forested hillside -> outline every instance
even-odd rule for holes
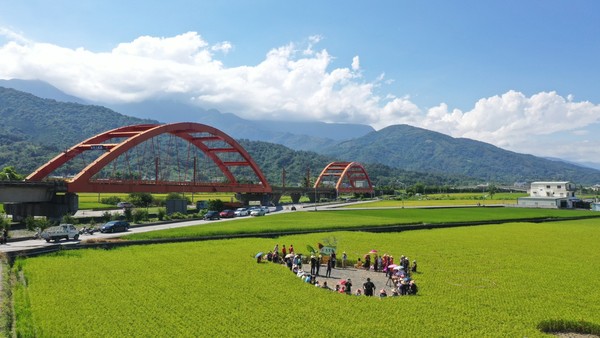
[[[0,87],[0,114],[2,123],[0,125],[0,167],[11,165],[19,171],[27,174],[61,152],[89,137],[104,131],[126,125],[148,123],[158,123],[155,121],[138,119],[122,115],[103,107],[61,102],[39,98],[30,94],[11,89]]]
[[[0,128],[0,167],[14,166],[17,172],[27,175],[41,165],[61,152],[89,137],[104,131],[127,125],[159,122],[131,117],[120,114],[104,107],[60,102],[49,99],[42,99],[30,94],[11,89],[0,87],[0,114],[2,121]],[[250,154],[273,185],[282,185],[282,172],[285,167],[287,185],[306,185],[306,176],[310,173],[312,183],[324,167],[336,158],[306,151],[295,151],[281,145],[259,141],[239,140],[241,144]],[[450,184],[461,180],[440,175],[429,175],[395,169],[379,164],[365,164],[374,182],[384,185],[402,181],[406,184],[421,182],[432,185]]]
[[[368,163],[379,163],[392,167],[413,171],[421,171],[430,173],[462,175],[489,182],[497,182],[512,183],[517,181],[556,180],[567,180],[582,184],[594,184],[600,182],[600,171],[559,161],[554,161],[530,155],[511,152],[486,143],[464,138],[453,138],[447,135],[407,125],[394,125],[369,134],[363,137],[343,142],[325,150],[324,154],[343,159],[348,159]]]
[[[569,180],[579,184],[594,184],[600,182],[600,171],[569,164],[511,152],[481,142],[465,139],[455,139],[449,136],[405,125],[389,127],[356,139],[344,142],[326,149],[323,154],[307,151],[296,151],[281,145],[258,141],[240,140],[241,144],[250,154],[273,185],[281,185],[283,168],[286,172],[286,185],[305,185],[309,174],[312,182],[329,162],[336,161],[353,161],[362,163],[366,168],[373,183],[380,186],[411,185],[418,182],[428,185],[447,185],[451,186],[486,182],[510,184],[516,181],[547,180]],[[0,168],[13,165],[17,171],[26,175],[62,151],[98,133],[122,126],[158,122],[126,116],[101,106],[95,106],[44,99],[19,91],[0,87]]]

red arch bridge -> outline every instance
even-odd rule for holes
[[[5,202],[5,208],[12,216],[44,215],[56,218],[68,213],[74,213],[77,209],[78,200],[76,194],[84,192],[115,193],[147,192],[154,193],[235,192],[239,200],[246,204],[252,200],[259,200],[262,204],[277,203],[282,194],[291,194],[293,202],[298,203],[300,196],[307,195],[311,201],[325,197],[337,197],[339,193],[373,193],[373,188],[366,172],[360,164],[355,162],[332,162],[322,171],[313,187],[294,188],[290,187],[272,187],[256,163],[237,141],[218,129],[202,124],[185,122],[169,124],[149,124],[121,127],[98,134],[61,153],[29,175],[24,182],[14,182],[0,186],[0,202]]]

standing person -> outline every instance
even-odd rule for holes
[[[371,269],[370,268],[370,255],[366,255],[365,257],[364,268],[367,270]]]
[[[367,283],[366,281],[363,285],[364,291],[364,295],[367,296],[373,296],[373,292],[375,288],[375,286],[373,282],[371,282],[370,278],[367,278]]]
[[[332,266],[332,262],[330,258],[327,262],[326,277],[331,277]]]
[[[383,262],[383,272],[386,272],[387,274],[389,262],[388,261],[388,254],[384,254],[383,257],[382,264]]]
[[[294,254],[294,248],[292,244],[290,244],[289,248],[289,252],[290,254]]]
[[[279,244],[276,244],[273,250],[274,253],[278,254],[279,252]]]
[[[332,268],[335,268],[336,262],[336,254],[334,250],[331,254],[330,260],[332,260]]]
[[[285,257],[287,253],[286,247],[284,244],[282,247],[282,257]]]
[[[402,261],[402,265],[403,267],[405,272],[408,274],[410,270],[409,267],[410,269],[410,262],[408,257],[405,257],[403,263]]]
[[[373,263],[374,271],[377,272],[378,270],[378,257],[377,253],[374,257],[374,265]]]
[[[316,274],[316,270],[317,260],[315,256],[313,255],[311,255],[310,262],[311,270],[310,270],[311,275],[315,275]]]
[[[352,292],[351,289],[352,286],[351,279],[347,279],[345,286],[345,292],[349,295],[351,295]]]
[[[7,244],[8,234],[8,229],[6,228],[4,228],[2,234],[2,240],[3,244]]]
[[[342,267],[345,268],[346,266],[347,259],[347,255],[345,251],[344,250],[342,257]]]
[[[316,275],[319,275],[320,266],[322,262],[322,256],[320,254],[317,256],[316,269]]]
[[[413,264],[411,270],[413,272],[417,272],[417,261],[415,260],[413,260]]]

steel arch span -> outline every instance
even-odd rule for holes
[[[112,192],[116,193],[147,192],[158,193],[181,192],[245,192],[270,193],[272,189],[263,173],[254,161],[242,146],[232,138],[223,132],[213,127],[197,123],[186,122],[169,124],[150,124],[127,126],[110,130],[92,137],[74,146],[68,150],[60,154],[39,168],[27,177],[25,181],[42,181],[55,170],[81,153],[92,150],[101,150],[105,152],[73,177],[67,180],[67,191],[72,192]],[[215,164],[225,177],[227,182],[222,183],[204,182],[196,182],[195,175],[193,181],[160,181],[157,173],[155,180],[117,180],[113,179],[105,180],[94,179],[93,176],[118,157],[134,147],[157,136],[169,134],[180,138],[199,149]],[[260,182],[256,183],[239,183],[230,169],[233,167],[247,167],[251,169]],[[241,160],[233,161],[222,160],[218,155],[224,153],[231,153],[238,154]],[[104,143],[115,138],[124,139],[117,143]],[[218,143],[228,146],[211,147],[211,143]]]
[[[356,162],[331,162],[323,169],[313,187],[317,188],[324,183],[326,178],[330,177],[337,178],[335,188],[338,193],[374,193],[374,189],[366,171],[360,163]]]

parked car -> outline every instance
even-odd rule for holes
[[[270,213],[270,210],[268,206],[264,206],[262,207],[261,207],[265,212],[266,213]]]
[[[79,232],[74,225],[70,224],[61,224],[61,225],[48,228],[41,233],[41,238],[49,242],[52,240],[57,241],[64,238],[64,239],[68,240],[71,238],[78,241],[79,236]]]
[[[234,213],[236,217],[244,216],[248,216],[249,214],[249,212],[247,208],[237,208]]]
[[[235,215],[234,210],[228,209],[224,209],[226,210],[221,211],[219,215],[222,218],[233,218]]]
[[[265,214],[265,212],[263,208],[256,208],[252,210],[250,214],[252,216],[264,216]]]
[[[129,209],[129,208],[133,208],[135,206],[132,203],[128,202],[119,202],[117,205],[118,208]]]
[[[252,206],[247,209],[249,214],[251,215],[252,211],[259,209],[261,208],[258,206]]]
[[[128,231],[130,225],[128,222],[124,221],[112,221],[105,223],[99,230],[103,233],[111,233],[121,231]]]
[[[211,211],[207,211],[203,218],[205,220],[219,220],[220,218],[219,212],[218,211],[214,211],[210,210]]]

